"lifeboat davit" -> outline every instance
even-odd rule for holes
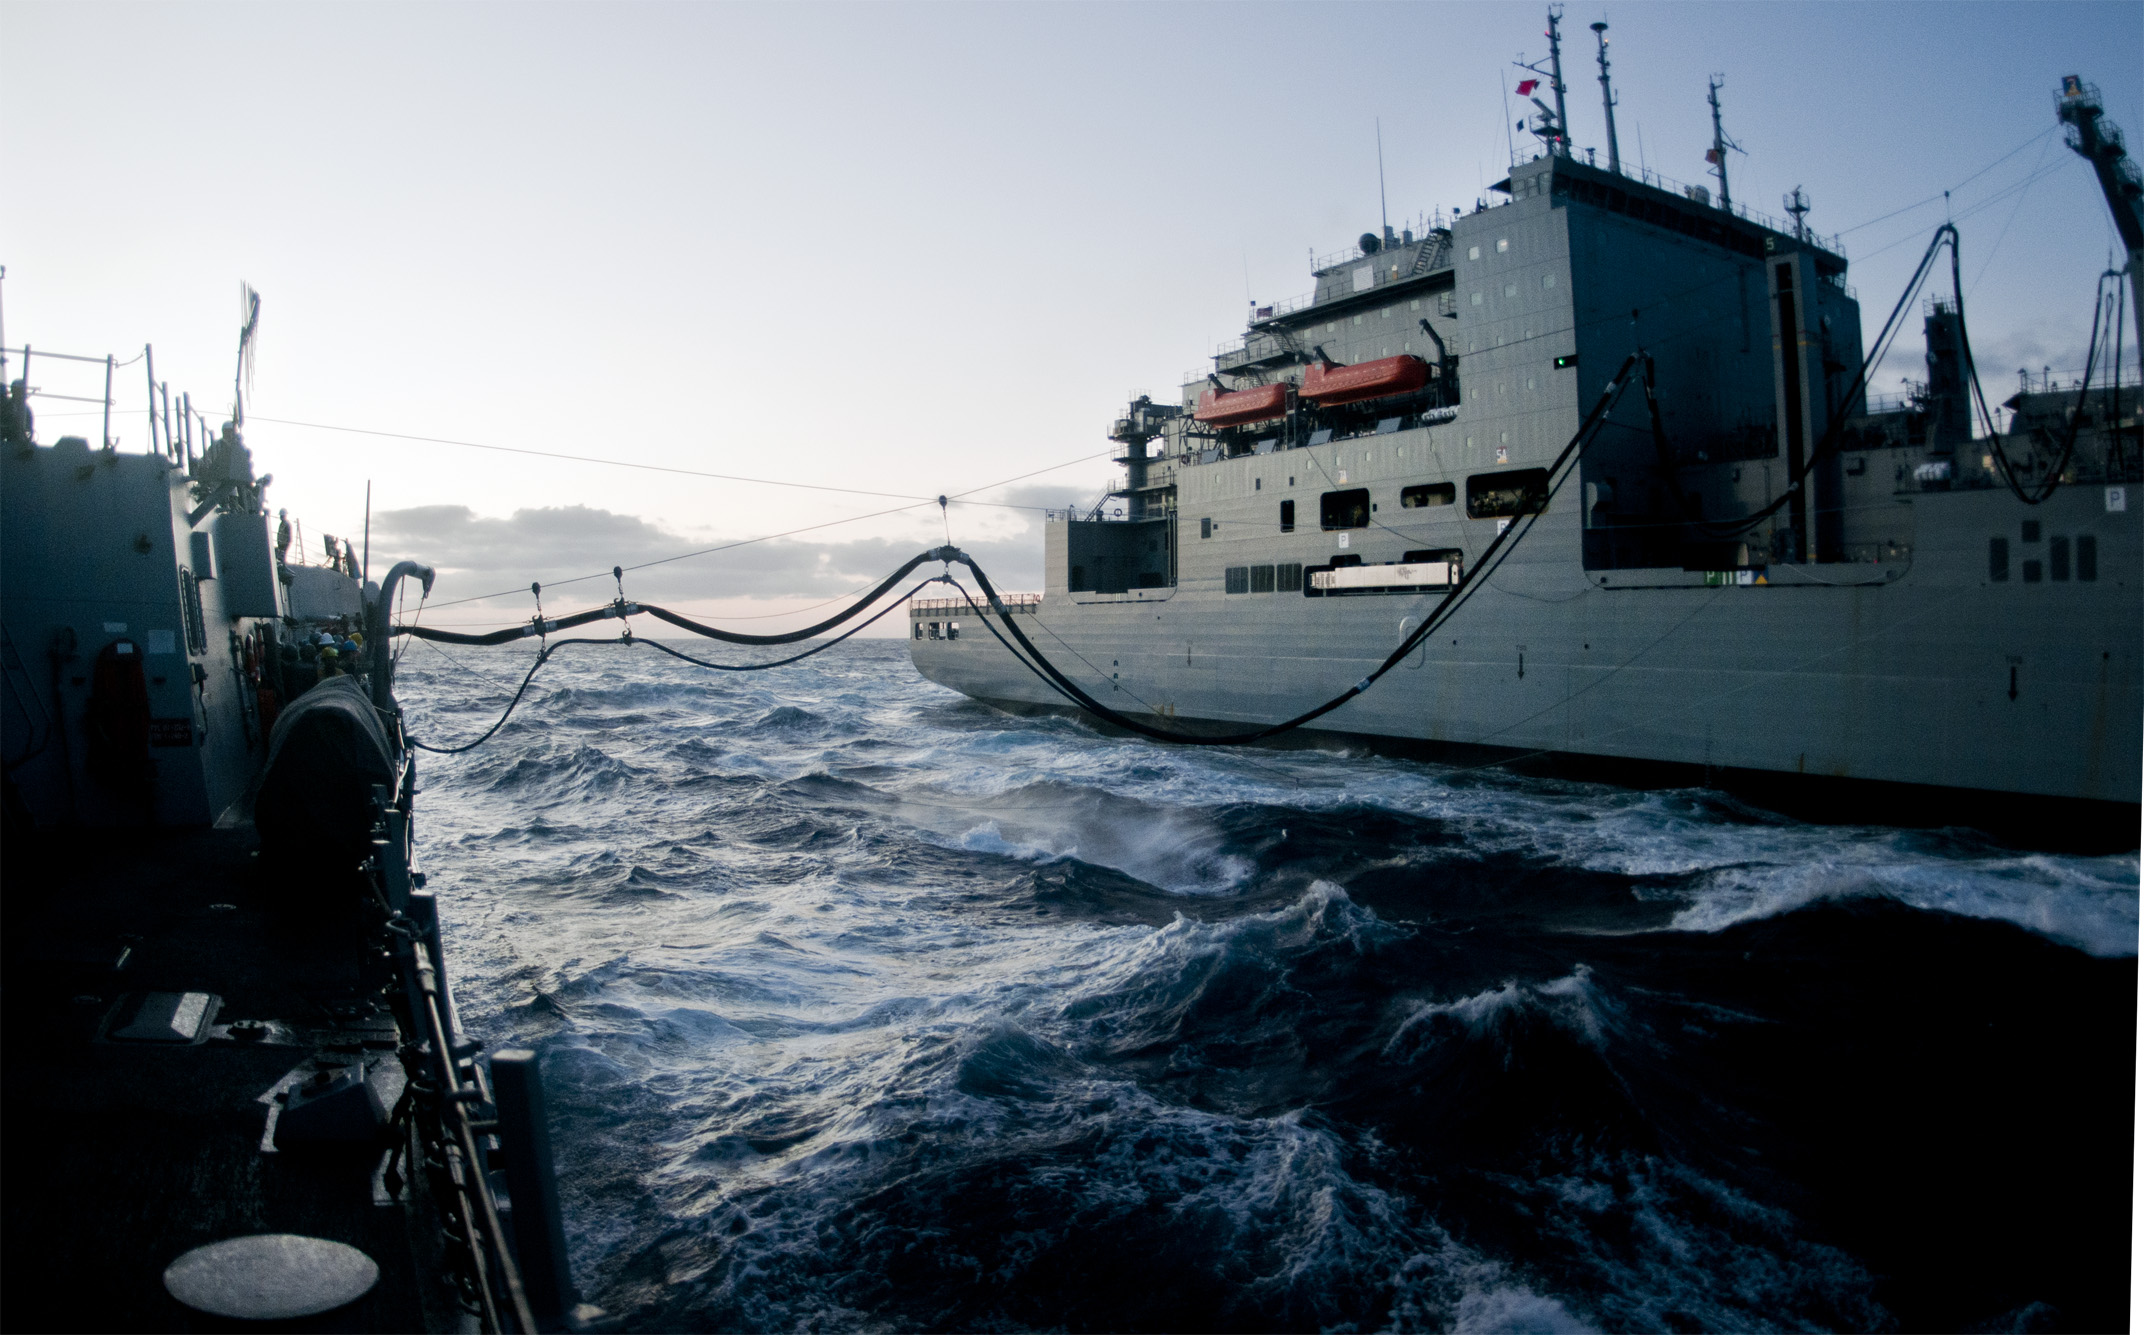
[[[1202,392],[1193,415],[1196,421],[1217,426],[1232,426],[1284,416],[1287,410],[1287,386],[1282,383],[1242,390],[1225,392],[1209,389]]]
[[[1300,393],[1303,398],[1324,407],[1404,394],[1421,389],[1429,380],[1430,366],[1423,359],[1410,355],[1402,355],[1345,366],[1316,362],[1308,367]]]

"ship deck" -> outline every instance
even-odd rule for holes
[[[263,1151],[272,1088],[300,1066],[394,1059],[392,1021],[362,1008],[356,926],[303,908],[327,895],[323,883],[263,874],[250,827],[145,833],[9,831],[5,858],[4,1105],[6,1119],[4,1228],[10,1280],[0,1318],[10,1330],[211,1330],[235,1324],[193,1313],[165,1293],[163,1269],[191,1247],[239,1235],[288,1231],[355,1245],[379,1264],[379,1283],[356,1303],[300,1323],[312,1330],[453,1329],[460,1322],[448,1292],[418,1276],[440,1272],[436,1257],[418,1257],[410,1220],[426,1218],[421,1173],[399,1202],[379,1192],[380,1146]],[[130,996],[151,991],[213,993],[222,1000],[205,1041],[190,1045],[112,1042],[103,1035]],[[223,1026],[239,1018],[281,1022],[263,1040],[234,1040]]]

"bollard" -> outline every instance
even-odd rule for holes
[[[512,1207],[512,1234],[528,1301],[541,1329],[551,1332],[566,1329],[576,1301],[570,1274],[536,1053],[525,1049],[507,1049],[494,1053],[491,1063],[500,1150],[495,1160],[502,1171]]]

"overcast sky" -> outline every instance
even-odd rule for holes
[[[1106,424],[1129,390],[1169,391],[1242,325],[1246,305],[1308,291],[1307,254],[1338,251],[1379,222],[1378,122],[1392,225],[1476,201],[1507,167],[1513,56],[1544,57],[1541,5],[34,4],[0,2],[0,244],[8,344],[125,358],[154,343],[158,376],[227,416],[241,279],[264,294],[248,440],[306,533],[358,534],[372,481],[375,562],[412,554],[443,566],[442,602],[881,511],[1057,468],[979,498],[1035,504],[1094,499],[1108,482]],[[1705,181],[1706,75],[1722,73],[1735,197],[1770,212],[1799,184],[1820,232],[1841,232],[1872,336],[1946,207],[1961,221],[1974,347],[1997,386],[2023,366],[2081,367],[2092,285],[2116,243],[2091,172],[2053,134],[2052,90],[2067,72],[2098,82],[2115,121],[2144,134],[2144,4],[1732,4],[1569,7],[1565,66],[1577,143],[1604,143],[1590,21],[1609,19],[1623,158],[1688,182]],[[932,505],[671,564],[627,587],[704,613],[765,614],[857,587],[946,530]],[[1038,585],[1040,540],[1034,512],[956,503],[949,526],[1013,588]],[[503,454],[292,423],[398,433],[853,489],[819,492]],[[142,366],[119,373],[121,448],[144,447]],[[100,393],[101,372],[43,362],[32,382],[57,393]],[[40,439],[97,430],[76,404],[40,405]],[[526,616],[526,596],[439,612],[461,623]],[[557,609],[608,596],[608,580],[560,588]]]

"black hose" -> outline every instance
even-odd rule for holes
[[[903,605],[907,599],[932,583],[952,582],[942,575],[921,581],[896,601],[834,638],[787,658],[760,664],[726,665],[701,659],[652,640],[644,640],[627,634],[614,640],[584,638],[559,641],[542,649],[499,719],[481,736],[466,744],[454,747],[435,747],[411,739],[411,745],[438,754],[458,754],[475,748],[495,735],[514,711],[538,671],[557,648],[571,644],[607,644],[631,647],[642,644],[678,659],[707,669],[735,672],[761,671],[786,666],[826,651],[856,634]],[[933,554],[927,554],[903,569],[910,569]]]
[[[1732,520],[1711,521],[1699,519],[1689,521],[1708,535],[1719,540],[1748,533],[1787,504],[1799,493],[1816,465],[1837,450],[1846,418],[1843,411],[1833,415],[1824,435],[1779,495],[1757,511]],[[1876,366],[1900,330],[1899,319],[1926,279],[1937,254],[1946,239],[1950,242],[1953,263],[1955,292],[1958,245],[1958,235],[1954,225],[1947,223],[1938,228],[1922,258],[1841,403],[1850,406],[1859,398]],[[1663,439],[1656,441],[1656,448],[1665,447]],[[1961,343],[1963,339],[1963,319],[1961,311]]]
[[[990,607],[1020,647],[1007,642],[980,607],[976,609],[986,628],[1022,663],[1066,699],[1107,722],[1158,741],[1201,746],[1245,745],[1291,731],[1332,712],[1368,689],[1402,661],[1462,606],[1526,535],[1571,474],[1574,461],[1627,389],[1632,369],[1651,360],[1641,352],[1628,355],[1570,440],[1545,470],[1551,479],[1533,506],[1500,531],[1460,581],[1407,637],[1369,674],[1337,696],[1279,723],[1241,733],[1207,737],[1165,730],[1105,706],[1054,665],[1022,631],[979,563],[951,546],[925,551],[907,562],[857,603],[816,626],[776,636],[750,636],[722,631],[655,607],[618,602],[571,617],[481,636],[462,637],[418,627],[396,627],[396,632],[459,643],[496,644],[552,628],[644,611],[674,625],[723,641],[756,644],[788,644],[851,618],[921,564],[933,560],[963,564],[973,573]],[[552,652],[565,644],[592,643],[631,645],[643,642],[628,635],[615,640],[566,640],[543,648],[499,720],[476,740],[451,749],[411,743],[438,754],[458,754],[482,744],[501,729]],[[717,671],[752,671],[784,666],[833,647],[903,604],[896,601],[833,640],[791,657],[760,665],[723,665],[702,660],[651,640],[646,642],[665,654]],[[919,583],[907,596],[934,582],[954,582],[936,575]],[[960,589],[972,609],[975,601]]]
[[[2106,303],[2105,290],[2108,277],[2121,278],[2119,270],[2101,275],[2095,287],[2094,314],[2085,369],[2060,452],[2044,480],[2030,491],[2018,480],[2014,465],[2003,448],[1974,366],[1961,303],[1959,309],[1960,347],[1975,398],[1988,433],[1989,447],[1998,471],[2015,497],[2028,506],[2040,505],[2053,496],[2070,461],[2081,426],[2099,348],[2101,320]],[[1954,286],[1957,281],[1954,251]]]
[[[553,619],[534,619],[528,623],[482,634],[468,634],[412,625],[396,625],[391,632],[443,643],[477,646],[494,646],[608,619],[645,613],[692,633],[730,643],[753,645],[777,645],[801,642],[854,618],[920,565],[933,560],[946,560],[952,547],[929,550],[914,557],[865,594],[829,618],[799,630],[772,635],[751,635],[714,628],[659,606],[629,602],[621,598],[605,606]]]
[[[912,558],[868,593],[837,614],[811,626],[775,635],[752,635],[718,629],[661,608],[643,604],[639,609],[670,624],[699,635],[729,643],[752,645],[778,645],[794,643],[809,639],[850,619],[879,598],[920,565],[933,560],[951,560],[955,549],[948,546],[923,552]]]
[[[548,644],[540,651],[506,708],[497,721],[478,738],[463,745],[450,747],[437,747],[409,738],[410,745],[429,752],[446,755],[458,754],[471,750],[487,741],[503,727],[520,702],[534,677],[557,649],[572,644],[629,645],[632,641],[626,638],[613,640],[605,639],[581,638],[560,641]]]
[[[848,639],[903,605],[919,591],[932,583],[951,582],[941,574],[921,581],[902,596],[901,600],[889,603],[878,612],[839,635],[791,657],[765,663],[733,665],[710,662],[685,653],[653,640],[633,639],[633,643],[642,643],[680,660],[711,670],[734,672],[760,671],[789,665],[823,652]]]
[[[1634,353],[1628,356],[1572,438],[1547,468],[1552,480],[1537,505],[1498,534],[1469,572],[1379,666],[1344,692],[1287,720],[1247,732],[1207,736],[1168,731],[1105,706],[1051,663],[1026,635],[994,589],[985,571],[963,552],[949,558],[970,568],[988,603],[1026,655],[1013,655],[1066,699],[1107,722],[1151,739],[1185,745],[1230,746],[1254,743],[1303,726],[1344,705],[1382,678],[1455,613],[1530,529],[1570,474],[1569,466],[1628,386],[1628,375],[1644,354]]]

